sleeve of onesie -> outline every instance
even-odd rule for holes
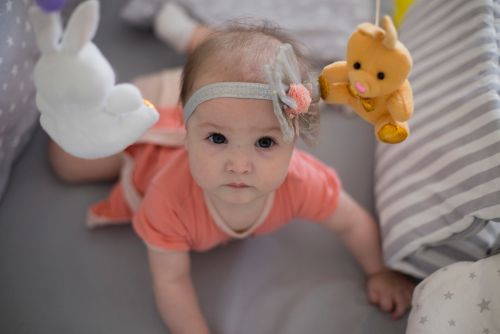
[[[292,202],[294,207],[295,215],[300,218],[310,221],[320,222],[324,221],[333,214],[337,206],[341,189],[341,182],[335,171],[330,167],[321,162],[314,157],[302,151],[298,151],[294,168],[295,170],[295,182],[292,182]]]
[[[133,219],[133,226],[136,232],[145,243],[149,247],[156,250],[168,250],[187,251],[191,248],[189,244],[188,234],[185,227],[172,207],[155,187],[151,185],[148,189],[140,206]]]

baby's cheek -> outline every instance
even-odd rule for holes
[[[210,176],[210,172],[208,166],[204,163],[203,159],[197,159],[196,157],[192,156],[190,158],[190,170],[193,178],[197,184],[203,188],[207,184],[210,179],[209,174]]]
[[[267,174],[266,172],[265,181],[267,186],[273,190],[279,188],[284,181],[288,173],[288,165],[284,166],[275,166],[278,168],[269,168]]]
[[[210,178],[205,175],[202,173],[192,173],[193,178],[197,185],[201,188],[205,190],[209,190],[211,187]]]

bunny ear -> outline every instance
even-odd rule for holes
[[[78,53],[86,44],[90,43],[95,34],[96,33],[99,19],[99,3],[95,0],[90,0],[79,5],[71,16],[63,36],[62,44],[62,48],[67,51],[74,53]]]
[[[59,14],[55,13],[48,14],[44,12],[36,6],[30,6],[29,11],[30,19],[33,26],[36,39],[40,51],[44,54],[54,51],[59,48],[58,47],[59,40],[62,34],[62,25]]]

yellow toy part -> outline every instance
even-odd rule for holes
[[[394,15],[393,13],[395,26],[399,28],[405,17],[406,13],[411,6],[413,4],[414,0],[395,0],[394,3]]]
[[[346,61],[339,61],[326,66],[322,71],[319,80],[321,95],[326,103],[349,104],[360,117],[374,125],[376,137],[383,142],[393,144],[403,142],[409,136],[409,128],[407,122],[413,113],[413,98],[411,86],[407,79],[412,67],[412,60],[408,50],[397,38],[397,33],[390,16],[385,16],[382,21],[382,27],[367,23],[360,24],[348,41]]]

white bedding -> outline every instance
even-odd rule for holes
[[[374,9],[375,0],[296,0],[292,1],[280,0],[269,1],[265,0],[241,1],[225,0],[176,0],[174,1],[186,9],[188,13],[201,23],[218,26],[229,21],[258,22],[264,20],[287,30],[305,47],[307,54],[320,63],[326,63],[335,60],[344,59],[347,40],[358,24],[367,21],[373,21],[375,16]],[[129,0],[121,14],[124,20],[132,25],[146,27],[151,24],[152,17],[167,0]],[[382,13],[388,13],[392,5],[391,0],[382,0]]]
[[[296,0],[292,1],[284,0],[264,0],[242,1],[234,2],[226,0],[211,0],[209,6],[205,0],[176,0],[190,10],[194,16],[206,23],[217,25],[234,18],[243,18],[264,19],[278,24],[293,33],[301,43],[307,47],[315,59],[329,61],[336,59],[343,59],[345,54],[345,47],[348,38],[358,24],[368,20],[373,20],[373,0],[352,0],[348,1],[336,0]]]
[[[495,334],[500,333],[500,253],[476,262],[459,262],[441,269],[430,276],[417,286],[413,299],[412,310],[408,320],[407,334],[468,334],[472,333],[485,334]]]

